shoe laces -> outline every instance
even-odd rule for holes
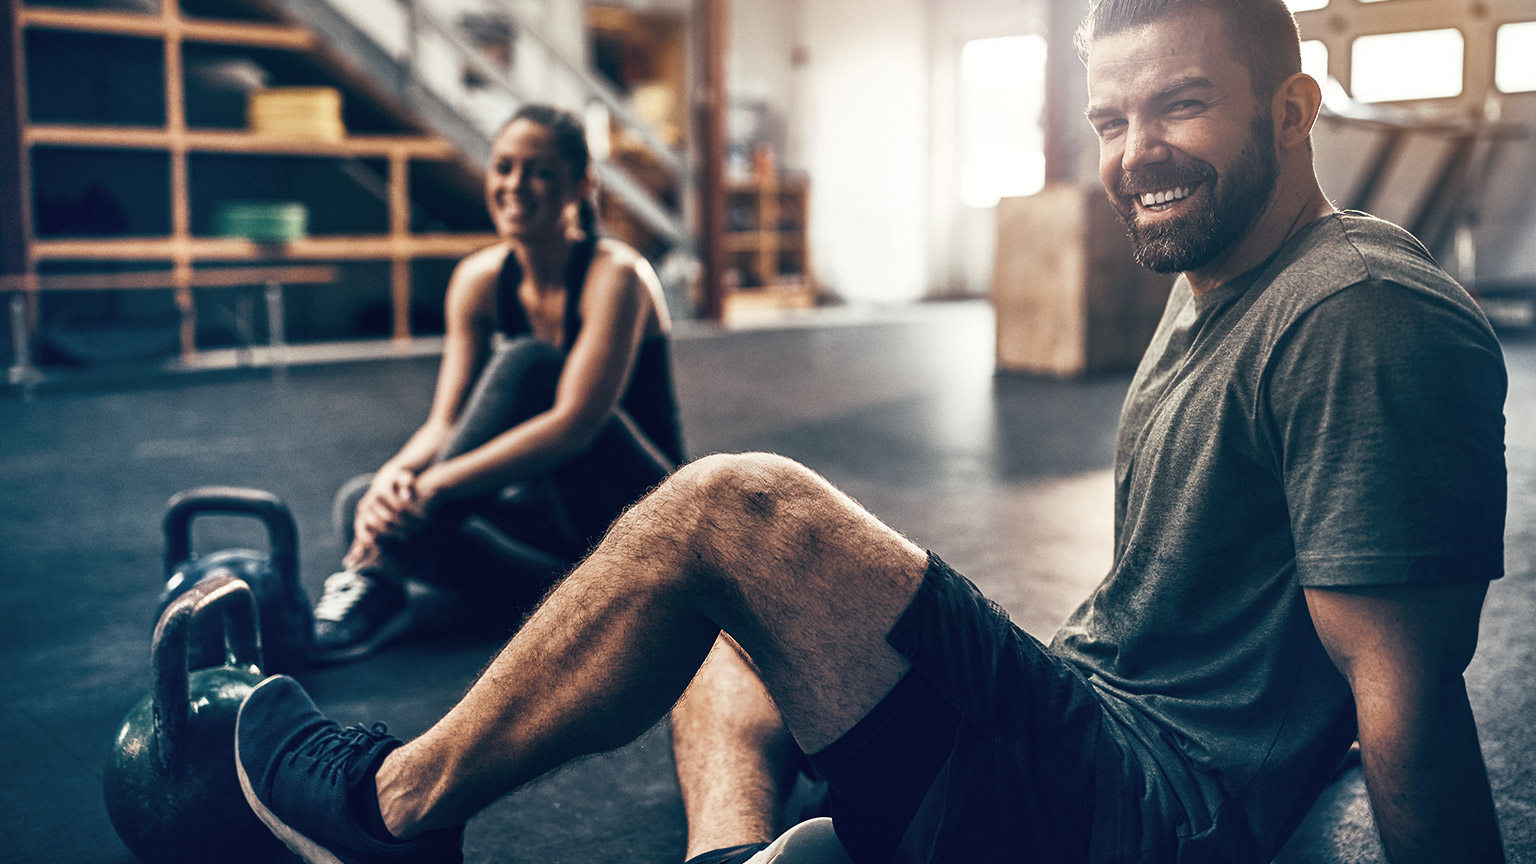
[[[295,757],[307,757],[312,770],[318,770],[326,774],[341,774],[351,780],[355,780],[360,771],[370,764],[372,754],[390,738],[385,724],[377,722],[370,726],[356,725],[338,728],[329,732],[313,736],[295,751]]]
[[[351,571],[343,571],[331,575],[325,581],[322,597],[315,607],[314,616],[317,620],[336,622],[342,621],[366,595],[372,586],[372,579],[362,574]]]

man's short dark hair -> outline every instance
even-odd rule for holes
[[[1249,69],[1253,94],[1261,100],[1269,99],[1282,82],[1301,69],[1298,30],[1294,19],[1282,0],[1096,0],[1073,39],[1081,57],[1085,60],[1094,41],[1105,36],[1146,25],[1179,12],[1209,8],[1225,20],[1230,54]]]

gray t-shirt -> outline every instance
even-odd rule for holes
[[[1407,232],[1363,213],[1332,213],[1304,227],[1266,263],[1198,298],[1180,278],[1123,406],[1116,458],[1115,559],[1108,577],[1057,633],[1051,647],[1097,689],[1112,719],[1105,731],[1144,760],[1142,801],[1114,803],[1147,849],[1183,860],[1268,860],[1324,785],[1354,733],[1353,700],[1314,632],[1301,588],[1497,579],[1501,575],[1505,489],[1503,401],[1506,381],[1499,345],[1476,305]]]

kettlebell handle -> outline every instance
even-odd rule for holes
[[[169,580],[177,569],[192,558],[191,528],[194,517],[204,514],[252,515],[260,519],[267,529],[272,562],[275,571],[290,589],[298,589],[297,526],[289,508],[276,496],[264,490],[224,486],[203,486],[178,493],[169,500],[163,522],[165,539],[165,579]]]
[[[158,620],[152,643],[153,673],[153,696],[152,715],[163,766],[167,769],[174,762],[177,743],[185,739],[192,715],[188,661],[189,638],[194,620],[203,614],[222,613],[230,665],[260,669],[262,662],[257,603],[252,590],[243,580],[225,575],[203,580],[173,600]]]

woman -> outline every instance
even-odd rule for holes
[[[456,265],[446,297],[446,337],[433,403],[425,424],[372,477],[357,478],[337,495],[338,524],[350,543],[342,571],[329,577],[316,611],[314,661],[331,662],[362,657],[410,629],[405,579],[413,577],[470,589],[499,589],[523,600],[534,599],[598,538],[619,512],[683,461],[667,341],[670,324],[660,286],[648,262],[624,243],[598,237],[591,161],[582,124],[570,112],[532,104],[519,110],[497,134],[485,180],[486,202],[501,242],[471,254]]]

